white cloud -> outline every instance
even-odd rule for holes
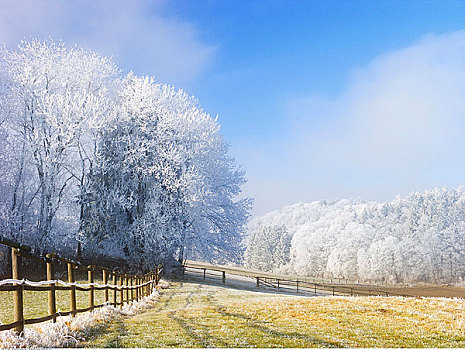
[[[335,116],[327,128],[320,128],[324,136],[314,140],[304,140],[309,145],[319,149],[311,155],[326,164],[338,163],[348,167],[369,168],[375,167],[380,170],[399,169],[412,165],[413,170],[420,170],[451,155],[456,149],[465,146],[463,139],[465,123],[465,31],[442,36],[427,36],[411,47],[379,57],[367,67],[356,72],[351,80],[348,88],[333,104],[333,112]]]
[[[200,38],[196,26],[178,18],[169,18],[163,14],[163,1],[138,0],[134,1],[115,0],[109,1],[96,0],[72,1],[46,0],[24,0],[20,1],[0,0],[0,41],[9,46],[15,45],[24,38],[38,37],[44,39],[52,37],[56,40],[62,40],[67,43],[87,47],[104,55],[113,57],[116,62],[126,70],[133,70],[139,74],[155,75],[159,80],[182,86],[191,82],[207,68],[215,51],[215,46],[204,43]]]
[[[265,196],[258,201],[263,204],[254,211],[258,214],[276,208],[278,201],[282,205],[294,202],[339,197],[386,200],[398,194],[440,186],[454,186],[465,183],[465,31],[441,35],[427,35],[410,47],[378,57],[370,64],[353,72],[345,90],[335,98],[313,95],[288,99],[285,105],[285,112],[291,126],[289,134],[281,143],[287,154],[280,159],[280,167],[287,169],[286,176],[275,177],[276,161],[272,169],[260,167],[266,183],[274,183],[265,190],[263,184],[257,187],[257,195]],[[278,195],[286,191],[295,194],[293,200],[286,196]],[[251,195],[255,195],[252,182],[249,186]]]

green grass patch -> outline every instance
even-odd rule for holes
[[[24,291],[23,297],[24,307],[24,315],[25,319],[42,317],[48,315],[48,291]],[[13,306],[13,292],[0,292],[0,323],[5,324],[10,323],[14,321]],[[66,291],[56,290],[56,305],[57,311],[65,312],[70,310],[70,292]],[[77,308],[80,309],[89,307],[89,292],[85,291],[76,291],[76,298]],[[104,303],[104,290],[94,290],[94,304],[96,305]],[[109,291],[109,299],[112,300],[113,291]],[[95,280],[95,283],[103,284],[103,280]],[[77,282],[83,284],[88,283],[87,281],[82,280]],[[117,295],[117,299],[119,302],[119,292]]]

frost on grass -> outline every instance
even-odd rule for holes
[[[152,307],[157,300],[159,296],[158,290],[169,287],[167,281],[160,281],[156,291],[139,301],[135,301],[130,304],[126,305],[121,309],[109,305],[91,312],[80,314],[73,318],[69,316],[65,317],[59,317],[56,323],[43,323],[30,328],[25,329],[23,336],[16,335],[12,330],[0,332],[0,348],[35,347],[73,347],[90,335],[95,333],[104,328],[107,323],[120,317],[134,315],[143,312]]]
[[[416,298],[376,296],[370,297],[303,297],[254,292],[196,283],[182,282],[182,287],[178,284],[162,295],[158,306],[147,312],[124,320],[124,327],[115,327],[84,345],[98,348],[111,346],[156,348],[175,347],[191,348],[200,347],[218,347],[222,348],[249,347],[267,348],[272,347],[298,348],[329,347],[369,347],[384,348],[465,347],[465,300],[446,298]]]

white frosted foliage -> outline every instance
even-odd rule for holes
[[[244,173],[228,153],[228,147],[222,138],[218,121],[202,110],[196,99],[179,89],[156,82],[153,77],[138,77],[131,73],[124,76],[111,61],[92,52],[55,43],[34,40],[21,43],[16,50],[1,49],[0,54],[0,193],[0,232],[16,240],[40,249],[75,249],[79,241],[89,256],[104,255],[124,258],[135,266],[147,267],[176,258],[237,259],[241,254],[241,234],[248,215],[250,200],[235,200],[245,180]]]
[[[450,189],[443,188],[396,197],[393,201],[383,203],[341,200],[329,202],[324,201],[293,205],[252,220],[249,226],[249,235],[246,259],[246,263],[251,263],[251,256],[258,260],[261,253],[260,243],[252,240],[262,231],[270,227],[282,226],[292,237],[289,256],[281,256],[289,261],[284,268],[287,272],[302,275],[339,278],[369,282],[407,283],[414,282],[432,282],[437,283],[462,282],[465,276],[465,193],[462,188]],[[279,264],[263,267],[267,271],[283,271],[283,266]],[[266,246],[275,244],[267,241]],[[276,236],[275,243],[280,239]],[[263,259],[269,260],[264,254]]]

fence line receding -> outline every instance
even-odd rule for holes
[[[58,316],[74,316],[79,313],[90,311],[108,305],[120,307],[131,302],[139,300],[146,296],[150,295],[159,281],[163,272],[163,268],[161,264],[157,266],[155,270],[140,275],[123,273],[96,265],[84,266],[77,261],[64,258],[54,253],[50,253],[44,256],[38,256],[31,253],[31,248],[0,236],[0,244],[11,248],[11,279],[0,280],[0,292],[8,291],[13,292],[13,307],[14,321],[7,324],[0,324],[0,331],[12,329],[19,333],[23,331],[25,325],[34,324],[49,321],[56,322]],[[48,316],[32,318],[24,318],[24,291],[34,291],[47,292],[48,306]],[[32,259],[39,263],[45,264],[47,280],[36,282],[25,279],[21,267],[23,258]],[[56,293],[59,290],[69,291],[69,311],[62,312],[57,310],[56,303]],[[83,291],[88,292],[88,308],[77,308],[76,291]],[[55,269],[59,264],[66,264],[67,282],[56,278]],[[75,277],[76,271],[87,271],[87,283],[77,283]],[[104,303],[95,305],[95,290],[104,290]],[[103,284],[95,283],[94,279],[99,271],[102,275]],[[113,297],[110,300],[110,291]],[[112,284],[108,283],[112,278]]]
[[[257,288],[269,289],[282,292],[293,292],[314,295],[319,295],[323,294],[337,296],[390,296],[413,297],[418,297],[418,296],[401,293],[397,293],[380,288],[375,286],[363,285],[358,286],[311,282],[304,277],[302,279],[296,278],[274,277],[268,273],[260,274],[254,271],[242,269],[235,270],[231,268],[218,266],[208,266],[198,262],[190,261],[183,264],[182,276],[184,277],[186,271],[192,272],[204,280],[208,279],[219,280],[224,284],[226,283],[226,273],[233,275],[249,278],[254,280]]]

